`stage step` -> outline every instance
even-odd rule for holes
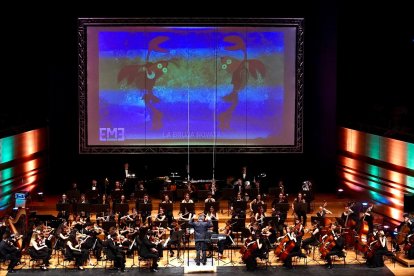
[[[396,258],[395,256],[396,261],[397,261],[402,264],[408,267],[414,267],[414,260],[410,260],[406,258],[406,256],[402,253],[396,254]]]

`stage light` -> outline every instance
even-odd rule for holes
[[[344,193],[344,190],[341,188],[340,187],[337,191],[337,198],[343,198],[344,194],[343,196]]]
[[[45,201],[44,198],[44,193],[42,192],[38,192],[37,195],[38,195],[38,199],[40,202],[44,202]]]
[[[364,207],[368,205],[368,203],[367,202],[363,202],[362,204]]]

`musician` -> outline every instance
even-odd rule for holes
[[[65,257],[69,259],[75,259],[75,264],[78,268],[80,270],[84,270],[83,266],[87,259],[88,259],[88,255],[89,253],[88,249],[82,249],[82,244],[86,241],[88,237],[83,235],[76,231],[72,231],[66,244],[66,249],[65,253],[66,255]],[[84,238],[83,240],[80,238]]]
[[[105,204],[109,204],[109,200],[107,198],[106,194],[103,194],[101,198],[101,200],[100,204],[107,205]]]
[[[403,213],[403,222],[399,223],[401,224],[395,228],[394,231],[396,233],[403,235],[413,234],[414,232],[414,224],[411,220],[409,214],[405,213],[404,215]],[[397,242],[395,235],[393,238],[392,246],[395,251],[398,252],[400,251],[400,247]],[[403,231],[403,230],[407,233],[402,233]],[[404,237],[406,241],[407,238],[408,237]]]
[[[69,220],[70,213],[69,212],[69,211],[62,210],[58,212],[57,217],[57,218],[61,218],[67,221]],[[67,196],[66,194],[62,194],[61,199],[59,199],[58,204],[69,204],[69,199],[68,201]]]
[[[196,257],[196,265],[200,265],[200,261],[205,265],[206,265],[206,248],[207,250],[206,243],[206,236],[208,229],[208,228],[213,227],[211,220],[209,220],[205,221],[205,217],[203,213],[202,215],[199,215],[198,220],[197,222],[191,221],[188,224],[189,226],[194,228],[195,236],[195,245],[197,254]],[[202,252],[202,256],[201,261],[200,258],[200,252]]]
[[[240,195],[244,194],[245,191],[244,190],[243,182],[241,178],[240,178],[236,180],[233,185],[234,194],[242,194]]]
[[[98,227],[96,223],[94,224],[90,222],[89,222],[85,224],[85,228],[81,230],[83,234],[86,235],[85,239],[82,243],[81,249],[93,250],[93,252],[97,260],[100,261],[101,259],[101,255],[103,246],[102,242],[97,236],[103,232],[103,229]]]
[[[194,203],[194,201],[190,198],[190,194],[188,193],[186,193],[184,199],[183,198],[182,203]]]
[[[86,221],[90,221],[90,212],[81,211],[79,214],[81,218],[85,220]],[[89,203],[87,199],[86,200],[86,196],[85,194],[81,194],[80,200],[79,200],[78,204],[87,204]]]
[[[13,273],[15,272],[14,267],[20,262],[21,256],[21,251],[15,246],[11,237],[9,233],[4,233],[2,237],[2,241],[0,243],[0,253],[1,259],[10,260],[9,264],[7,269],[9,273]]]
[[[344,211],[341,215],[341,220],[344,224],[346,220],[347,222],[347,217],[349,221],[351,219],[352,219],[356,221],[355,217],[354,212],[351,208],[350,206],[346,206],[344,207]],[[342,225],[345,227],[346,227],[346,225]]]
[[[173,211],[167,209],[165,213],[166,213],[166,217],[167,217],[168,224],[171,224],[174,218],[173,215]],[[173,203],[172,202],[169,197],[168,194],[164,194],[163,197],[163,199],[161,203],[169,204]]]
[[[221,259],[223,258],[223,253],[225,246],[227,246],[233,244],[232,229],[232,224],[230,220],[228,220],[225,227],[218,230],[221,232],[220,234],[226,235],[226,239],[219,240],[218,243],[218,258]]]
[[[160,206],[158,214],[156,216],[155,221],[158,222],[159,226],[160,225],[164,222],[166,221],[166,215],[163,208],[161,207]]]
[[[122,249],[122,246],[119,235],[116,233],[116,229],[112,229],[112,231],[110,231],[110,237],[107,242],[107,254],[110,259],[114,260],[114,268],[116,269],[120,269],[121,272],[125,272],[125,253]]]
[[[167,228],[170,230],[170,237],[167,243],[167,249],[170,253],[170,257],[174,257],[174,253],[172,249],[171,250],[171,245],[175,245],[176,247],[180,248],[181,244],[182,237],[184,233],[184,232],[181,228],[180,230],[180,226],[176,220],[173,220],[171,227]]]
[[[308,255],[310,254],[310,250],[309,246],[315,246],[319,244],[320,233],[320,228],[319,224],[317,220],[314,220],[312,223],[311,237],[308,238],[303,240],[302,243],[302,247],[308,254]]]
[[[191,221],[194,215],[192,211],[188,211],[185,207],[184,213],[179,212],[179,220],[184,221]]]
[[[304,228],[299,218],[295,218],[295,224],[294,229],[296,238],[299,243],[303,242],[302,241],[302,237],[304,236]]]
[[[264,207],[260,205],[257,209],[257,213],[255,215],[255,221],[257,221],[261,228],[262,227],[264,226],[265,213],[263,208]]]
[[[98,187],[98,183],[96,179],[92,179],[90,188],[87,190],[88,198],[90,198],[90,203],[95,204],[99,203],[98,202],[98,199],[101,193],[101,189]]]
[[[218,233],[218,225],[219,217],[218,213],[214,208],[214,206],[210,206],[209,210],[206,214],[206,219],[212,222],[213,224],[213,232]]]
[[[237,202],[243,202],[244,200],[244,198],[243,198],[241,193],[237,193],[236,197],[234,198],[233,198],[230,209],[231,209],[232,212],[236,211],[234,209],[234,203]]]
[[[393,254],[388,250],[387,243],[387,238],[383,230],[379,230],[381,231],[378,231],[374,241],[370,243],[369,248],[370,246],[369,252],[371,252],[367,254],[367,259],[366,264],[371,268],[379,267],[383,267],[384,266],[384,262],[383,257],[385,255],[389,256],[393,256]]]
[[[242,258],[246,265],[246,269],[249,271],[255,271],[257,267],[257,263],[256,258],[259,257],[259,253],[263,246],[262,240],[257,236],[253,236],[253,241],[252,241],[246,245],[246,252],[244,253]]]
[[[157,272],[158,265],[157,260],[158,262],[158,252],[156,248],[156,244],[151,242],[149,237],[153,234],[152,231],[147,231],[147,232],[141,240],[140,238],[139,246],[140,250],[139,253],[140,257],[148,259],[152,259],[151,271],[156,272]]]
[[[215,202],[215,200],[212,196],[212,194],[210,191],[207,195],[207,198],[205,199],[205,203]]]
[[[326,214],[332,214],[332,212],[324,207],[325,206],[320,205],[322,206],[319,206],[319,210],[316,214],[318,218],[325,218],[326,216]]]
[[[256,198],[250,202],[250,209],[252,213],[253,211],[254,215],[258,210],[257,206],[262,205],[264,205],[264,201],[263,201],[261,196],[259,193]]]
[[[49,265],[49,261],[51,257],[52,251],[45,243],[45,240],[42,233],[40,231],[36,230],[33,234],[31,239],[30,242],[28,251],[31,258],[36,259],[42,259],[43,263],[40,267],[42,271],[46,271],[48,270],[47,266]]]
[[[279,196],[280,194],[285,195],[285,187],[283,183],[283,180],[279,180],[278,185],[277,189],[278,187]]]
[[[307,218],[306,211],[303,207],[302,203],[306,203],[306,201],[303,197],[302,193],[298,193],[298,196],[295,198],[293,203],[292,204],[292,208],[297,218],[299,218],[302,222],[302,223],[306,228]]]
[[[299,242],[297,236],[295,233],[297,232],[296,227],[289,226],[291,227],[287,227],[286,232],[287,230],[287,234],[286,234],[289,239],[289,240],[286,244],[286,248],[290,248],[288,244],[292,245],[291,249],[288,253],[286,258],[285,258],[283,266],[287,268],[287,269],[291,269],[293,268],[292,261],[292,257],[296,256],[305,257],[307,257],[305,255],[301,253],[300,248],[300,240]]]
[[[331,250],[327,253],[325,258],[327,262],[327,268],[332,269],[332,261],[331,256],[342,256],[345,243],[345,242],[344,238],[340,235],[340,229],[336,228],[336,224],[332,224],[331,229],[331,233],[333,236],[333,241],[331,242],[335,242],[335,244]]]
[[[76,182],[73,182],[72,185],[71,189],[68,190],[66,194],[67,194],[68,200],[72,203],[77,203],[79,200],[81,195],[80,190],[79,190]]]
[[[151,219],[151,212],[149,210],[145,210],[148,208],[143,208],[143,210],[141,210],[141,215],[142,223],[146,224],[147,219],[150,219],[149,222],[150,225]],[[145,194],[142,201],[142,204],[147,205],[151,204],[151,200],[149,198],[148,194]]]

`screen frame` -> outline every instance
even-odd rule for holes
[[[78,18],[78,85],[79,107],[79,154],[142,154],[149,153],[153,154],[178,153],[280,153],[303,153],[303,103],[304,81],[304,18]],[[288,145],[254,146],[250,145],[224,146],[220,145],[206,146],[160,146],[148,145],[144,146],[130,145],[88,145],[87,94],[87,31],[88,27],[107,26],[115,27],[130,26],[187,26],[185,25],[200,26],[218,26],[281,27],[294,27],[296,31],[295,76],[295,110],[294,145]]]

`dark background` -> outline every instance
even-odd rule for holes
[[[304,154],[272,154],[216,155],[216,179],[224,179],[230,175],[240,175],[241,167],[246,165],[251,176],[264,172],[268,175],[266,183],[275,185],[276,179],[284,179],[289,191],[296,192],[303,179],[312,179],[317,190],[325,192],[332,192],[336,186],[336,126],[346,126],[408,141],[413,142],[413,111],[407,98],[413,94],[414,58],[413,17],[407,4],[401,4],[397,1],[387,5],[364,7],[348,1],[341,4],[334,1],[295,1],[276,9],[259,6],[248,7],[245,12],[238,13],[236,17],[303,17],[305,21],[305,80],[304,103]],[[0,136],[11,135],[34,127],[49,126],[49,175],[46,187],[48,192],[52,193],[65,191],[72,181],[76,181],[81,185],[86,185],[92,177],[115,179],[122,173],[124,162],[129,162],[131,167],[140,177],[148,180],[177,171],[181,175],[186,174],[187,155],[78,155],[77,26],[77,17],[160,17],[171,16],[169,9],[157,10],[153,7],[134,7],[119,3],[104,8],[80,7],[74,3],[71,7],[63,4],[46,7],[25,7],[27,12],[18,14],[13,20],[7,20],[4,30],[4,59],[3,68],[8,72],[3,81],[2,106],[0,113]],[[195,179],[207,179],[212,177],[213,156],[190,154],[191,176]],[[200,12],[194,11],[190,17],[228,17],[233,13],[231,7],[220,7],[208,3]],[[188,13],[174,16],[189,17]]]

